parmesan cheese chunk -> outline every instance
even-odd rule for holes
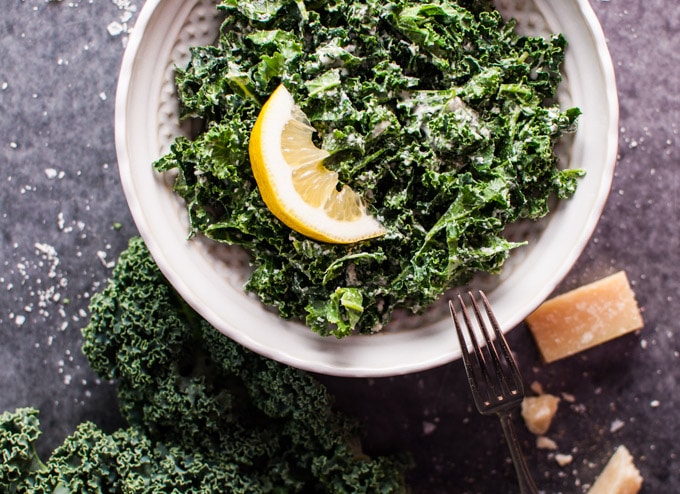
[[[546,364],[600,344],[642,327],[643,321],[634,295],[625,272],[621,271],[612,275],[558,296],[545,302],[525,319]]]
[[[544,435],[548,430],[554,416],[557,411],[560,398],[549,394],[544,394],[537,396],[525,397],[522,402],[521,407],[521,413],[526,425],[530,432],[537,435]]]
[[[617,449],[608,462],[587,494],[635,494],[639,492],[643,481],[643,478],[634,464],[632,456],[625,446],[621,445]]]

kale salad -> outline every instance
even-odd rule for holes
[[[398,308],[419,314],[451,288],[465,284],[478,272],[499,273],[511,250],[521,245],[503,236],[507,226],[520,220],[541,218],[550,211],[551,198],[571,198],[583,171],[559,168],[554,146],[563,133],[573,131],[580,112],[577,108],[561,109],[555,100],[567,42],[563,36],[532,37],[516,34],[512,20],[504,20],[490,1],[440,0],[431,3],[414,0],[222,0],[218,6],[224,18],[216,45],[193,48],[188,66],[176,69],[176,81],[182,118],[201,118],[203,129],[197,136],[176,138],[169,152],[153,165],[161,172],[175,170],[174,191],[184,199],[189,214],[191,235],[203,235],[213,240],[243,247],[249,253],[252,271],[245,287],[286,318],[303,320],[316,334],[339,337],[380,332]],[[388,230],[384,236],[348,245],[325,244],[309,239],[285,226],[265,206],[253,177],[248,154],[249,136],[263,103],[280,83],[284,85],[316,130],[317,145],[331,154],[323,163],[366,200],[371,214]]]

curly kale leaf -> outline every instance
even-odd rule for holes
[[[117,380],[120,408],[125,418],[147,436],[166,445],[177,445],[184,451],[200,451],[213,469],[228,468],[260,484],[271,483],[272,489],[259,488],[249,492],[346,492],[402,492],[404,462],[393,458],[368,458],[358,447],[357,425],[345,416],[332,412],[332,399],[327,390],[308,374],[256,355],[225,337],[201,318],[174,292],[157,267],[140,238],[135,238],[121,256],[108,287],[91,298],[91,322],[85,329],[83,350],[94,370],[103,378]]]
[[[0,491],[8,493],[20,492],[16,486],[25,483],[33,475],[44,467],[37,455],[35,449],[35,443],[41,433],[39,423],[37,410],[30,408],[22,408],[12,412],[4,412],[0,416]]]
[[[246,2],[224,0],[219,7],[225,18],[217,45],[194,48],[189,64],[176,72],[182,115],[201,118],[206,128],[193,139],[181,138],[155,165],[159,171],[177,170],[175,190],[188,204],[191,234],[201,233],[215,240],[243,246],[251,256],[253,270],[246,287],[286,317],[304,320],[316,333],[341,337],[357,332],[368,333],[380,330],[399,306],[419,313],[448,289],[468,282],[476,272],[498,273],[512,250],[521,245],[505,239],[506,226],[517,221],[539,219],[549,212],[552,198],[566,199],[573,194],[582,171],[560,169],[554,146],[563,133],[573,131],[580,111],[574,108],[563,111],[554,103],[567,41],[560,34],[544,38],[517,35],[512,21],[505,22],[489,2],[451,1],[424,3],[412,0],[376,1],[332,0],[318,3],[289,0]],[[370,211],[388,230],[386,236],[347,246],[320,244],[289,229],[269,212],[259,194],[249,164],[246,142],[262,104],[279,84],[284,84],[317,130],[318,144],[331,154],[324,164],[369,202]]]
[[[405,457],[371,457],[362,451],[357,422],[332,410],[332,399],[326,389],[310,375],[252,353],[219,333],[195,313],[169,286],[140,238],[134,238],[121,256],[108,285],[90,300],[91,321],[83,331],[83,351],[100,378],[117,380],[120,409],[129,426],[107,434],[91,422],[82,423],[42,464],[33,447],[41,432],[36,410],[28,408],[0,415],[0,491],[9,493],[72,494],[97,492],[154,494],[176,492],[187,493],[224,492],[250,494],[303,493],[406,493],[404,473],[409,463]]]
[[[223,492],[228,485],[229,492],[246,494],[276,491],[267,472],[263,472],[259,475],[241,471],[228,455],[218,452],[197,451],[177,443],[165,443],[154,440],[140,428],[130,427],[107,434],[91,422],[84,422],[55,450],[47,461],[36,466],[19,465],[14,475],[8,470],[9,462],[0,466],[0,488],[6,493],[57,494],[74,494],[94,492],[132,492],[142,494],[154,494],[174,492],[201,494],[208,492]],[[28,418],[32,424],[23,423],[24,432],[30,430],[32,440],[26,445],[31,449],[40,432],[37,417],[38,411],[34,409],[21,409],[11,414],[5,413],[0,418],[0,427],[6,428],[20,420]],[[7,437],[16,445],[25,438],[20,430],[13,430]],[[17,448],[9,448],[5,454],[12,455]]]

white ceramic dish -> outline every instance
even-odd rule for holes
[[[196,240],[187,240],[188,225],[185,211],[165,179],[154,172],[151,165],[182,130],[177,122],[177,102],[172,88],[173,66],[187,62],[189,46],[210,43],[216,37],[218,22],[213,0],[147,0],[139,15],[123,59],[117,92],[115,126],[118,161],[123,188],[137,227],[160,268],[181,295],[218,330],[256,352],[301,369],[337,376],[382,376],[402,374],[428,369],[459,358],[460,351],[446,311],[418,321],[417,328],[343,339],[321,338],[300,324],[283,320],[242,290],[243,266],[248,262],[237,253]],[[553,211],[530,246],[520,250],[488,295],[502,327],[507,330],[517,325],[551,293],[575,262],[593,232],[609,193],[616,159],[618,134],[618,105],[614,72],[602,30],[587,0],[555,0],[513,1],[498,1],[500,12],[518,19],[518,30],[537,35],[546,30],[564,33],[570,43],[564,67],[566,83],[563,105],[579,106],[584,112],[567,154],[570,167],[580,167],[588,171],[574,197]]]

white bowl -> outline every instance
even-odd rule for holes
[[[116,97],[115,132],[120,174],[125,195],[139,231],[163,273],[183,297],[219,331],[256,352],[301,369],[337,376],[388,376],[424,370],[459,358],[460,349],[446,311],[435,312],[433,317],[416,320],[421,327],[341,339],[320,337],[299,323],[281,319],[242,289],[246,259],[236,251],[197,240],[187,240],[188,220],[182,204],[169,188],[168,179],[154,172],[151,164],[166,151],[173,137],[184,131],[177,122],[177,102],[172,86],[174,65],[187,63],[189,46],[211,43],[217,36],[218,22],[213,0],[147,0],[138,18],[123,59]],[[488,294],[498,320],[506,331],[517,325],[549,295],[573,265],[592,234],[608,196],[616,159],[618,135],[618,106],[614,72],[602,30],[587,0],[560,0],[498,1],[500,12],[518,19],[518,29],[528,34],[563,32],[569,42],[564,68],[566,76],[563,106],[579,106],[583,112],[576,135],[568,141],[568,166],[587,170],[572,200],[562,201],[541,225],[541,233],[511,257],[503,273]]]

